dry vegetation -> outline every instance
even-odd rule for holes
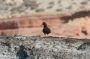
[[[78,12],[80,10],[84,10],[88,9],[89,11],[90,8],[89,7],[90,3],[89,0],[83,1],[85,0],[78,0],[80,1],[72,0],[67,0],[69,1],[65,0],[67,1],[63,0],[18,0],[20,1],[14,0],[0,0],[0,16],[5,17],[5,16],[10,17],[11,15],[14,16],[22,15],[26,15],[27,12],[28,14],[35,13],[40,13],[38,12],[42,13],[40,12],[44,13],[45,11],[45,13],[53,11],[51,12],[59,13],[57,12],[64,13],[68,13],[69,11],[70,14],[76,12],[78,8]]]

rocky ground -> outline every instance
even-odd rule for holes
[[[11,37],[9,36],[0,36],[0,59],[16,59],[19,57],[17,56],[16,55],[19,50],[20,50],[20,46],[23,45],[25,49],[25,52],[26,50],[28,56],[27,59],[31,59],[29,58],[34,59],[89,59],[90,57],[90,52],[89,54],[90,50],[90,40],[86,39],[81,39],[83,40],[75,38],[58,37],[37,37],[31,36],[33,37],[18,36]]]

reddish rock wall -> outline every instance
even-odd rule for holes
[[[48,35],[53,36],[59,36],[60,38],[60,36],[75,37],[83,38],[84,37],[85,38],[89,38],[90,32],[90,25],[89,27],[90,23],[90,19],[89,21],[90,18],[86,16],[87,17],[76,18],[73,20],[69,20],[68,23],[63,23],[63,19],[62,21],[59,15],[58,16],[56,15],[57,16],[53,15],[55,16],[51,15],[50,16],[48,15],[41,15],[43,16],[39,15],[35,15],[33,16],[29,16],[15,17],[8,19],[10,20],[3,21],[5,20],[1,21],[0,22],[0,31],[1,35],[23,35],[27,36],[25,35],[30,36],[43,36],[42,30],[43,26],[42,27],[42,22],[46,22],[51,29],[52,31],[52,33]]]

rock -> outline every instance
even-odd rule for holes
[[[27,59],[48,59],[46,58],[51,59],[80,59],[82,58],[87,59],[85,58],[89,59],[90,57],[90,53],[87,52],[90,52],[90,49],[87,48],[90,48],[89,39],[85,39],[85,42],[84,39],[80,40],[81,39],[70,38],[62,37],[64,38],[54,37],[26,37],[26,40],[25,37],[23,41],[23,38],[22,39],[22,40],[18,40],[17,38],[13,37],[12,36],[12,41],[9,42],[11,42],[10,45],[12,45],[9,49],[11,50],[15,48],[15,47],[18,48],[12,51],[8,51],[8,47],[7,46],[3,46],[1,43],[0,48],[0,58],[2,59],[6,59],[8,56],[8,59],[13,59],[11,58],[16,59],[17,59],[16,56],[17,52],[22,51],[26,51],[24,52],[28,55]],[[76,47],[80,47],[81,45],[84,46],[86,46],[85,48],[83,51],[81,47],[78,51]],[[5,40],[6,40],[5,38],[1,38],[3,39],[0,39],[0,43]],[[86,40],[88,40],[88,43],[86,43]],[[23,48],[21,51],[20,48]],[[23,36],[19,36],[22,37],[24,37]],[[10,40],[10,39],[6,39],[8,40]],[[29,41],[28,42],[28,43],[25,42]],[[22,46],[24,47],[19,47]],[[89,45],[87,46],[85,45]]]

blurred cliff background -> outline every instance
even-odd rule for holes
[[[50,35],[51,36],[57,36],[62,37],[60,36],[71,37],[86,38],[90,38],[90,25],[89,27],[90,23],[90,0],[77,0],[79,1],[75,0],[0,0],[0,35],[10,35],[10,36],[14,35],[18,35],[33,36],[43,36],[42,29],[42,25],[41,25],[43,21],[47,23],[50,28],[51,28],[52,32]]]
[[[90,0],[0,0],[0,59],[18,59],[18,57],[23,57],[21,56],[26,55],[27,57],[29,59],[90,59],[90,53],[87,52],[90,52],[90,41],[89,43],[90,37]],[[51,32],[48,37],[44,37],[44,35],[42,31],[43,28],[42,23],[45,22],[46,22],[48,26],[51,30]],[[25,58],[23,59],[26,59],[26,56]],[[82,39],[83,38],[85,39]]]

